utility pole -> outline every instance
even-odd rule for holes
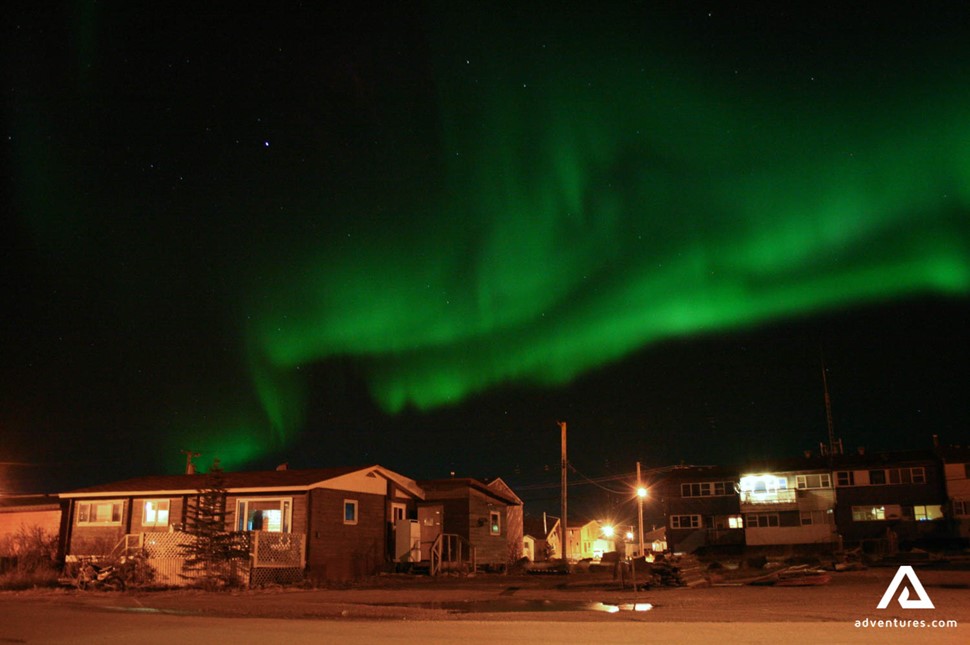
[[[559,421],[558,424],[561,430],[561,523],[560,527],[562,556],[564,561],[567,559],[567,541],[568,537],[567,530],[567,426],[566,422]]]

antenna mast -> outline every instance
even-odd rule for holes
[[[831,458],[836,454],[842,454],[842,449],[841,440],[836,440],[834,431],[834,427],[830,396],[827,381],[826,368],[823,355],[821,359],[821,366],[824,394],[824,398],[828,435],[828,451]]]

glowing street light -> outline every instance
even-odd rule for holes
[[[608,538],[613,537],[615,531],[614,527],[609,525],[602,526],[602,532],[604,536]]]

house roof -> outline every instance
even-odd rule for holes
[[[536,538],[545,540],[557,529],[559,521],[558,518],[551,517],[547,517],[544,524],[542,517],[531,516],[523,517],[523,523],[524,527],[523,534]]]
[[[937,452],[944,463],[963,463],[970,462],[970,447],[964,446],[945,446],[938,448]]]
[[[223,485],[228,492],[248,492],[308,490],[344,475],[367,470],[373,470],[410,491],[418,497],[423,497],[414,481],[377,465],[363,467],[340,467],[320,469],[278,470],[223,473]],[[101,497],[125,495],[190,494],[211,485],[209,474],[182,474],[178,475],[158,475],[141,477],[83,488],[60,494],[60,498]]]
[[[502,478],[499,477],[487,483],[488,488],[499,491],[507,497],[514,500],[517,504],[522,505],[523,501]]]
[[[449,479],[427,480],[418,482],[419,486],[426,491],[426,500],[434,499],[434,491],[451,491],[464,488],[477,490],[509,505],[521,505],[522,501],[518,497],[503,490],[489,487],[487,483],[471,478],[447,478]]]
[[[54,496],[42,494],[26,495],[0,496],[0,513],[7,512],[41,511],[54,510],[60,510],[60,504],[58,498]]]

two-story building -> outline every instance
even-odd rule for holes
[[[826,463],[808,456],[804,459],[751,466],[749,471],[739,478],[739,501],[744,520],[745,543],[749,546],[793,545],[814,545],[831,549],[836,548],[839,540],[835,521],[835,490],[832,483],[832,475]]]
[[[970,540],[970,448],[949,446],[937,450],[943,466],[945,490],[947,500],[943,508],[943,513],[947,520],[949,530],[951,535],[956,539],[965,541]]]
[[[692,552],[701,547],[736,547],[744,544],[744,524],[740,509],[737,489],[738,475],[736,470],[713,466],[691,466],[672,470],[658,487],[666,520],[666,537],[668,548],[674,551]]]
[[[913,451],[869,454],[861,451],[854,455],[840,455],[835,459],[833,469],[833,482],[836,488],[836,524],[846,547],[871,544],[883,545],[891,550],[909,544],[944,539],[948,533],[943,511],[946,502],[943,472],[939,459],[930,451]]]

